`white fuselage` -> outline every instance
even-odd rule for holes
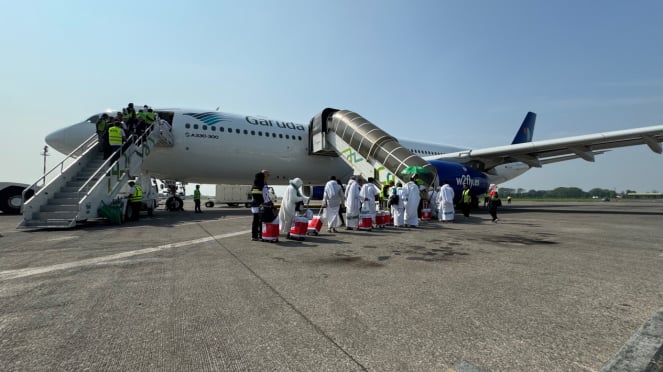
[[[172,147],[156,147],[142,165],[143,172],[153,177],[189,182],[216,184],[246,184],[251,182],[255,173],[267,168],[271,173],[270,184],[287,184],[288,180],[298,177],[308,184],[323,184],[333,175],[344,180],[349,178],[353,171],[340,157],[309,155],[309,125],[257,117],[196,110],[166,109],[157,112],[172,113],[172,127],[174,142]],[[46,139],[47,143],[62,153],[68,153],[90,136],[95,133],[95,124],[88,120],[49,134]],[[463,149],[443,145],[406,140],[398,140],[401,144],[422,157],[458,151]],[[486,174],[492,183],[500,183],[521,174],[529,168],[520,162],[497,167],[495,174]]]

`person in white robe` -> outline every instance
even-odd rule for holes
[[[335,176],[332,176],[325,186],[323,196],[323,204],[326,208],[325,211],[328,227],[328,232],[337,232],[336,228],[338,225],[340,204],[344,198],[344,194],[342,188],[338,183]]]
[[[393,216],[393,221],[394,227],[403,227],[405,223],[404,220],[404,191],[402,183],[398,182],[394,188],[393,186],[391,193],[398,196],[398,203],[391,205],[391,212]]]
[[[418,186],[415,181],[415,177],[412,177],[409,182],[405,186],[403,191],[404,201],[404,218],[405,226],[412,227],[417,227],[419,222],[418,215],[418,208],[420,200],[420,191]]]
[[[300,178],[296,178],[289,181],[289,184],[284,194],[279,212],[279,228],[281,233],[290,236],[289,232],[291,228],[293,219],[296,211],[296,204],[299,202],[308,203],[309,198],[301,194],[300,189],[303,183]]]
[[[346,199],[345,203],[346,207],[346,230],[350,230],[354,229],[358,227],[359,219],[359,215],[361,207],[360,187],[354,175],[349,181],[346,187],[346,194],[345,192]]]
[[[453,188],[449,184],[448,180],[444,180],[443,185],[440,190],[437,201],[439,212],[438,211],[439,220],[444,222],[448,221],[452,221],[455,219],[454,200],[455,194]]]
[[[362,200],[362,210],[367,210],[370,215],[372,219],[373,225],[375,225],[376,217],[376,199],[380,194],[380,190],[375,186],[374,182],[374,178],[369,177],[367,182],[362,186],[360,193]]]

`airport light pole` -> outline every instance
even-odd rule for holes
[[[43,149],[43,152],[39,154],[42,155],[44,159],[43,160],[43,174],[45,177],[46,171],[46,162],[47,156],[50,156],[50,154],[48,154],[48,147],[46,144]],[[45,183],[45,180],[44,181]]]

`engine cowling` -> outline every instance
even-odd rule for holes
[[[470,184],[470,192],[472,196],[479,196],[483,194],[488,190],[489,184],[486,176],[481,172],[473,168],[467,167],[461,164],[445,161],[433,160],[428,162],[436,167],[439,179],[441,184],[447,179],[454,190],[457,199],[461,194],[465,183]]]

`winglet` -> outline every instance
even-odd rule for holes
[[[528,112],[513,140],[512,144],[517,144],[524,143],[532,141],[533,134],[536,118],[536,114],[532,112]]]

